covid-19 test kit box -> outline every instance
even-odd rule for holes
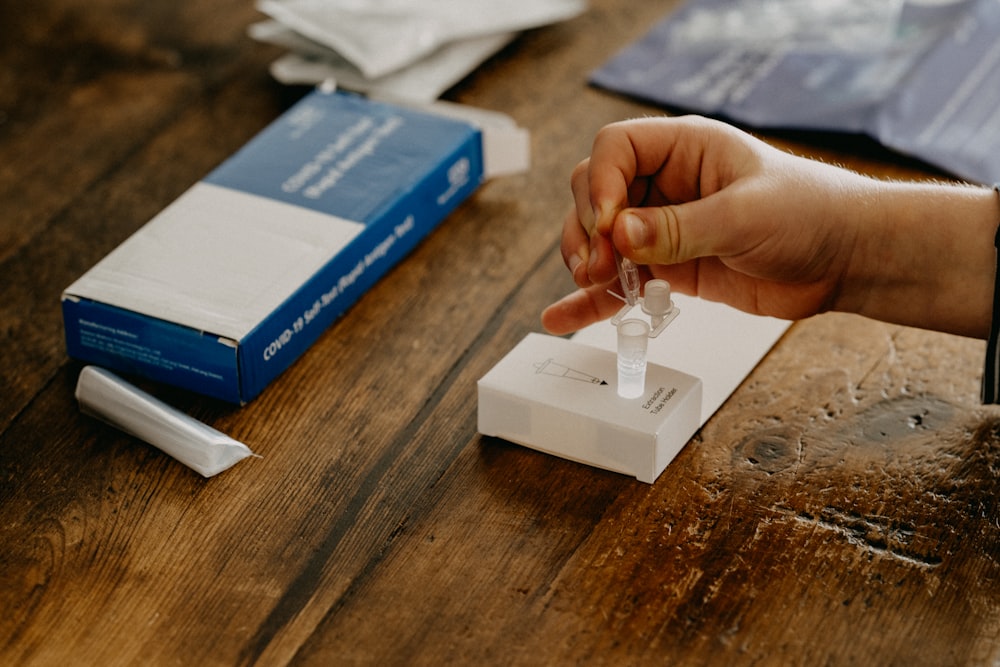
[[[65,290],[62,301],[67,347],[71,357],[238,403],[248,402],[297,358],[336,319],[479,185],[484,175],[483,131],[476,124],[432,113],[372,101],[354,95],[318,90],[311,92],[205,178],[198,182]]]

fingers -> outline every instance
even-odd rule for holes
[[[586,173],[578,174],[573,183],[578,207],[583,204],[580,194],[586,195],[586,203],[594,219],[594,233],[609,235],[613,221],[618,212],[630,204],[630,188],[635,181],[637,172],[638,149],[633,143],[626,124],[616,123],[601,129],[595,137],[590,160],[588,159]]]
[[[595,137],[588,169],[591,207],[598,212],[597,231],[608,233],[615,215],[628,206],[647,206],[696,200],[720,188],[728,175],[716,170],[735,159],[734,151],[743,140],[733,136],[733,130],[724,124],[697,117],[647,118],[611,124],[601,129]],[[725,155],[725,161],[716,160],[717,155]]]
[[[591,204],[590,187],[590,159],[578,163],[571,177],[571,186],[574,198],[574,206],[564,220],[561,250],[564,261],[570,270],[577,285],[583,287],[606,282],[616,274],[613,251],[609,237],[610,223],[600,223]],[[621,205],[627,205],[627,199],[622,199]]]
[[[561,243],[561,253],[565,264],[573,277],[575,283],[579,286],[583,286],[588,279],[586,269],[589,258],[590,239],[585,230],[579,221],[575,208],[568,211],[564,219]]]
[[[730,197],[722,194],[682,204],[645,208],[625,209],[615,220],[612,235],[614,246],[636,263],[668,265],[680,264],[695,259],[714,256],[724,257],[746,250],[739,243],[753,243],[753,238],[737,232],[739,225],[739,216],[732,214],[728,204]]]
[[[580,161],[571,174],[570,184],[574,200],[575,209],[580,226],[586,231],[588,237],[594,234],[596,225],[595,211],[592,205],[589,184],[589,170],[591,161],[590,158]]]
[[[606,126],[595,137],[590,158],[579,163],[571,176],[574,206],[564,221],[561,252],[577,286],[584,288],[611,283],[617,274],[613,250],[641,265],[658,266],[660,270],[705,257],[725,257],[747,252],[767,234],[769,223],[748,225],[746,193],[754,191],[753,178],[764,172],[766,145],[725,124],[695,117],[632,120]],[[589,292],[575,295],[550,313],[554,326],[587,321],[608,311],[606,294]],[[740,186],[750,180],[748,188]]]
[[[758,148],[751,138],[724,124],[696,117],[633,120],[606,126],[596,135],[590,159],[579,166],[573,177],[574,197],[577,210],[592,238],[598,235],[606,236],[621,253],[640,264],[672,264],[718,253],[718,244],[734,235],[721,233],[720,224],[730,224],[730,217],[724,209],[731,192],[716,202],[710,198],[759,168]],[[605,278],[601,258],[591,256],[590,279],[596,283]],[[636,209],[639,220],[624,214],[630,207]]]
[[[580,221],[576,208],[569,210],[564,220],[561,247],[561,253],[565,264],[570,271],[575,283],[580,287],[585,287],[606,282],[616,274],[613,253],[610,240],[599,234],[590,237]]]
[[[585,289],[579,289],[546,308],[541,317],[543,327],[550,333],[556,335],[565,335],[576,331],[590,324],[612,317],[622,306],[622,302],[608,293],[605,285],[594,285]]]
[[[598,132],[593,143],[591,158],[579,162],[570,177],[575,209],[564,221],[562,251],[563,257],[577,285],[582,287],[607,282],[616,272],[611,241],[614,222],[620,211],[630,206],[654,205],[671,201],[686,201],[699,195],[699,188],[688,183],[693,179],[697,182],[703,165],[701,142],[688,142],[695,146],[685,150],[681,135],[684,128],[700,121],[689,119],[682,120],[659,118],[610,124]],[[664,184],[652,185],[662,171]],[[666,196],[661,190],[675,190]]]

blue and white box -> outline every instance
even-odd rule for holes
[[[484,175],[483,133],[475,124],[431,113],[375,102],[354,95],[317,90],[310,93],[205,178],[201,180],[65,290],[62,300],[68,354],[78,359],[238,403],[246,403],[300,356],[319,335],[478,186]]]

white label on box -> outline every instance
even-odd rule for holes
[[[76,296],[103,300],[119,307],[240,340],[364,229],[364,225],[306,208],[203,182],[194,185],[146,225],[142,233],[130,237],[73,285],[71,291]]]

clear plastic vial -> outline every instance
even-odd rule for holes
[[[631,399],[642,397],[645,390],[645,378],[647,362],[647,348],[650,330],[650,325],[644,320],[631,318],[622,321],[618,324],[617,335],[618,395],[624,398]]]
[[[652,279],[645,283],[645,296],[642,302],[642,310],[650,316],[652,329],[657,329],[674,307],[671,298],[671,288],[668,281],[661,279]]]

